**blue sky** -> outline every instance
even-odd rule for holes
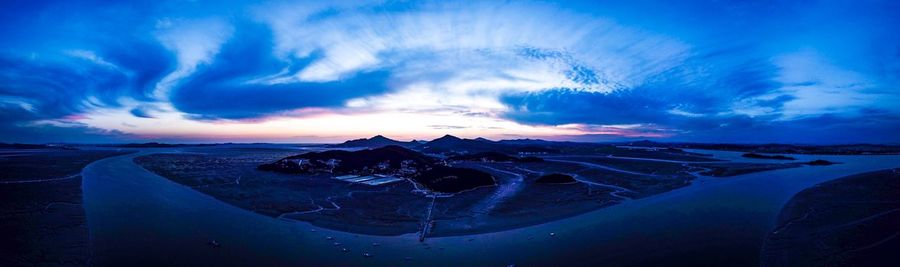
[[[0,16],[0,142],[125,142],[146,140],[176,142],[329,142],[380,134],[400,139],[433,138],[445,134],[502,139],[527,137],[559,140],[604,141],[635,139],[708,142],[869,143],[900,143],[900,18],[894,14],[900,7],[896,1],[678,1],[500,2],[298,1],[196,1],[107,2],[103,1],[4,1]]]

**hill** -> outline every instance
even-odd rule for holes
[[[485,152],[497,152],[516,153],[516,147],[482,138],[472,139],[465,139],[449,135],[444,136],[433,140],[420,145],[414,148],[424,153],[445,154],[463,154]]]
[[[379,148],[355,151],[333,150],[318,152],[312,152],[284,158],[275,162],[259,165],[257,169],[269,171],[298,174],[308,174],[326,172],[336,175],[351,174],[359,175],[384,174],[411,179],[433,191],[447,193],[454,193],[483,186],[496,185],[495,181],[490,174],[474,169],[447,167],[439,164],[436,159],[399,146],[392,145]]]
[[[328,147],[343,148],[377,148],[391,145],[405,147],[411,147],[421,144],[416,141],[405,142],[392,139],[385,137],[381,135],[377,135],[370,138],[366,138],[351,140],[346,141],[340,144],[331,145]]]
[[[398,146],[390,145],[384,147],[355,151],[333,150],[318,152],[310,152],[295,156],[288,157],[272,163],[260,165],[258,169],[294,173],[304,173],[327,172],[342,174],[370,174],[374,173],[391,174],[403,168],[423,168],[431,165],[437,160],[417,152]]]

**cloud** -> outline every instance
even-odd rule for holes
[[[199,69],[174,89],[169,97],[174,107],[196,119],[249,119],[260,118],[303,108],[342,107],[349,99],[387,92],[390,74],[386,71],[375,71],[355,74],[344,79],[324,82],[316,81],[284,81],[278,74],[286,70],[306,68],[318,56],[312,55],[307,58],[285,60],[277,57],[272,52],[271,36],[265,29],[253,24],[237,29],[236,37],[222,47],[214,63]]]
[[[453,125],[429,125],[428,127],[433,129],[442,130],[451,130],[464,129],[471,128],[467,126]]]
[[[168,97],[169,91],[177,82],[193,73],[200,64],[210,64],[219,51],[219,47],[231,36],[233,30],[228,23],[215,19],[195,20],[188,21],[180,20],[174,20],[166,18],[161,20],[157,23],[157,38],[165,47],[174,52],[178,65],[176,69],[161,79],[157,84],[153,95],[160,100]]]
[[[211,135],[216,126],[242,124],[321,123],[322,116],[376,116],[411,113],[424,118],[442,118],[441,123],[418,121],[414,128],[392,119],[377,128],[426,135],[446,131],[474,133],[499,125],[517,135],[541,135],[582,133],[588,138],[631,136],[700,140],[793,140],[801,137],[780,133],[779,128],[806,134],[808,140],[899,140],[891,137],[900,113],[900,38],[895,33],[900,20],[890,12],[900,7],[893,1],[784,3],[758,2],[700,1],[671,4],[661,9],[655,0],[612,3],[578,2],[334,2],[241,2],[163,1],[118,3],[49,1],[10,4],[1,11],[0,36],[9,41],[0,44],[0,104],[7,113],[0,126],[27,139],[27,128],[51,132],[79,131],[98,138],[149,132],[165,138],[164,124],[184,126],[178,130],[197,136]],[[309,136],[297,131],[290,136]],[[360,123],[343,117],[345,123]]]
[[[32,111],[18,106],[0,103],[0,142],[19,143],[69,143],[124,142],[136,140],[136,137],[119,131],[102,129],[88,126],[80,123],[70,122],[63,120],[42,120],[41,116]]]

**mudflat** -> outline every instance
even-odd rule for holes
[[[40,150],[28,149],[3,150],[0,154],[0,266],[65,265],[90,265],[91,261],[88,234],[82,202],[82,179],[80,173],[83,168],[94,161],[127,153],[118,151],[64,150],[50,149]]]
[[[896,168],[848,176],[816,185],[797,194],[786,204],[779,215],[777,225],[767,237],[761,253],[761,261],[764,266],[793,266],[804,265],[827,266],[887,266],[900,262],[900,210],[900,169]]]

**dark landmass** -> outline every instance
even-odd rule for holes
[[[483,138],[469,139],[460,138],[450,135],[446,135],[442,137],[419,145],[413,148],[423,153],[434,154],[459,155],[486,152],[495,152],[509,154],[542,154],[555,153],[561,151],[556,147],[565,145],[567,143],[538,140],[518,141],[512,140],[494,141]]]
[[[547,184],[565,184],[576,183],[577,181],[570,175],[554,173],[552,174],[544,175],[535,180],[536,183]]]
[[[402,147],[393,145],[379,148],[355,151],[331,150],[320,152],[310,152],[299,155],[287,157],[272,163],[260,165],[260,170],[307,174],[311,173],[326,172],[337,174],[351,174],[366,175],[375,173],[384,174],[393,174],[404,170],[413,171],[430,167],[436,163],[436,159]]]
[[[814,166],[826,166],[830,165],[837,164],[839,163],[832,162],[825,160],[817,159],[819,160],[815,160],[808,162],[804,163],[804,164]]]
[[[492,151],[505,150],[509,148],[485,139],[464,139],[449,135],[444,136],[422,144],[415,148],[425,153],[434,153],[432,154],[453,152],[460,153],[472,153]]]
[[[33,149],[49,149],[72,150],[76,150],[76,148],[64,145],[58,145],[36,144],[32,144],[10,143],[0,143],[0,149],[16,149],[20,150]]]
[[[90,264],[90,246],[84,211],[82,205],[81,176],[68,179],[36,183],[0,184],[0,236],[0,266],[72,265],[81,266]]]
[[[340,144],[331,145],[328,147],[341,148],[378,148],[391,145],[405,147],[410,148],[421,144],[415,140],[407,142],[399,141],[393,139],[387,138],[381,135],[377,135],[368,139],[364,138],[346,141]]]
[[[90,163],[103,158],[125,154],[129,152],[74,150],[56,150],[34,151],[28,148],[26,153],[17,153],[17,149],[0,154],[0,266],[90,265],[90,245],[82,201],[81,170]]]
[[[25,150],[17,151],[16,150],[0,152],[0,183],[28,180],[33,180],[54,179],[66,177],[78,174],[85,166],[97,160],[112,156],[126,154],[131,152],[115,151],[93,150],[53,150],[41,151]]]
[[[696,166],[707,169],[699,174],[714,177],[727,177],[752,173],[757,172],[789,168],[795,168],[803,165],[799,163],[780,163],[782,164],[773,163],[769,164],[765,163],[714,163],[712,164],[699,164]]]
[[[497,185],[495,179],[489,174],[478,170],[466,168],[447,167],[437,165],[411,178],[433,191],[445,193],[455,193],[473,189],[480,187]]]
[[[722,161],[722,160],[713,158],[711,155],[698,153],[689,152],[678,149],[647,147],[626,147],[611,145],[589,145],[585,146],[575,146],[565,148],[560,154],[572,155],[573,154],[593,155],[595,156],[599,155],[620,157],[639,158],[668,160],[672,161],[699,162]]]
[[[900,169],[889,169],[845,177],[820,184],[802,191],[794,196],[784,207],[778,217],[775,228],[766,238],[761,253],[761,262],[763,266],[885,266],[900,262],[900,220]]]
[[[448,160],[461,161],[471,161],[494,162],[540,162],[544,159],[532,156],[524,157],[517,157],[508,155],[503,153],[495,152],[479,152],[481,153],[476,153],[461,155],[452,156],[448,158]]]
[[[644,140],[643,141],[620,143],[624,145],[651,147],[685,148],[692,149],[720,150],[776,154],[808,154],[831,155],[881,155],[900,154],[900,145],[859,144],[829,145],[806,145],[784,144],[732,144],[710,143],[663,143]]]
[[[264,164],[257,167],[261,170],[300,174],[328,173],[334,175],[343,175],[347,174],[362,175],[381,174],[409,178],[433,191],[445,193],[453,193],[496,184],[490,174],[471,169],[447,167],[439,164],[437,159],[422,154],[399,146],[390,145],[384,147],[354,151],[332,150],[320,152],[310,152],[300,155],[288,157],[272,163]]]
[[[215,146],[218,144],[172,144],[152,142],[146,143],[138,143],[120,144],[100,145],[106,147],[111,147],[132,148],[164,148],[187,147],[198,147],[211,146]]]
[[[796,158],[786,156],[782,155],[766,155],[754,153],[746,153],[742,155],[742,157],[760,159],[764,159],[783,160],[796,160]]]

